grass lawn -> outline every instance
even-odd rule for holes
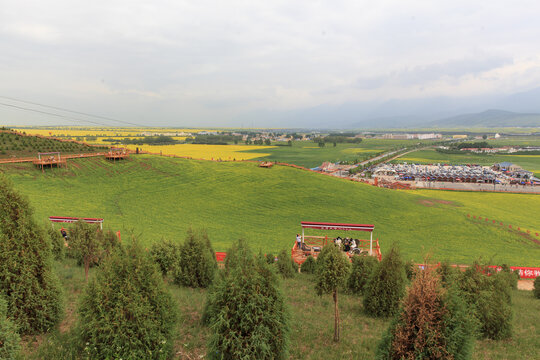
[[[254,250],[274,253],[291,247],[302,220],[375,224],[374,238],[379,238],[383,254],[394,242],[399,243],[405,258],[420,262],[426,254],[456,263],[470,263],[480,256],[492,263],[507,263],[514,266],[539,266],[540,246],[533,236],[522,236],[503,227],[470,220],[467,214],[485,217],[540,233],[540,196],[524,194],[470,193],[427,190],[419,191],[400,191],[384,189],[287,167],[277,166],[270,169],[259,168],[253,163],[230,162],[220,163],[140,155],[123,162],[111,163],[99,158],[70,160],[68,169],[48,169],[44,174],[27,164],[2,165],[0,169],[12,179],[16,189],[29,197],[37,219],[45,225],[49,216],[104,217],[106,227],[121,231],[123,239],[134,235],[147,245],[163,239],[183,239],[189,226],[207,229],[216,251],[224,251],[235,239],[244,238],[250,242]],[[330,236],[351,236],[345,233],[326,232]],[[355,237],[366,238],[366,233],[354,233]]]
[[[283,280],[281,285],[291,316],[291,343],[289,349],[291,359],[373,359],[377,344],[388,325],[389,320],[372,318],[363,312],[362,297],[346,294],[342,291],[339,297],[341,324],[341,341],[337,344],[333,342],[334,310],[331,295],[316,296],[313,275],[298,274],[294,278]],[[531,291],[514,290],[513,295],[514,317],[513,321],[514,335],[512,339],[503,341],[480,340],[476,342],[473,359],[517,360],[532,359],[537,355],[540,344],[539,328],[540,316],[540,301],[533,298]],[[31,338],[26,338],[25,354],[28,359],[71,359],[74,346],[72,331],[76,322],[76,310],[78,298],[84,286],[84,271],[82,267],[77,267],[72,259],[56,263],[56,269],[66,292],[66,316],[59,328],[48,335]],[[206,299],[206,290],[183,288],[169,283],[168,287],[177,303],[180,315],[180,320],[176,330],[174,359],[198,359],[206,356],[206,343],[210,329],[201,325],[201,317]],[[90,277],[99,269],[95,268],[90,271]]]
[[[379,153],[417,144],[423,142],[418,140],[397,140],[375,139],[363,139],[362,143],[356,144],[336,144],[335,148],[332,143],[327,143],[325,147],[321,148],[315,143],[311,141],[294,141],[292,146],[277,146],[271,149],[251,150],[250,153],[261,153],[261,159],[291,163],[305,167],[312,168],[320,165],[326,161],[334,162],[341,161],[361,161],[369,158]]]

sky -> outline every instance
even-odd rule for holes
[[[145,126],[269,126],[283,114],[321,107],[338,107],[347,104],[380,104],[389,101],[419,101],[436,97],[468,98],[505,95],[531,90],[540,86],[540,3],[536,1],[398,1],[280,1],[184,1],[50,0],[46,1],[0,0],[0,125],[50,125],[55,124],[92,125],[81,116],[57,117],[47,114],[25,111],[20,107],[58,113],[53,109],[20,102],[15,99],[74,110]],[[112,120],[93,118],[94,122],[115,126],[123,125]]]

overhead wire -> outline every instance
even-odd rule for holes
[[[91,123],[97,125],[107,126],[111,126],[110,124],[106,124],[89,120],[87,119],[81,119],[70,116],[54,113],[44,111],[30,108],[23,107],[11,104],[7,104],[0,101],[0,105],[14,108],[26,111],[29,111],[44,114],[58,117],[82,122]]]
[[[91,114],[90,113],[82,112],[65,108],[58,107],[20,99],[0,95],[0,98],[9,100],[43,107],[52,109],[86,116],[94,118],[112,121],[128,125],[136,126],[141,127],[147,127],[144,125],[138,124],[126,121],[104,116]],[[23,110],[27,110],[30,108],[25,108],[18,106],[13,105],[12,107],[18,108]],[[51,115],[51,113],[39,111],[40,110],[35,110],[36,112],[40,112]],[[11,106],[4,103],[0,103],[2,105],[7,106]],[[99,125],[112,126],[109,124],[101,124]],[[95,123],[91,121],[87,122]],[[78,119],[82,121],[84,120]]]

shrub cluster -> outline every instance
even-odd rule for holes
[[[378,346],[376,359],[470,359],[472,351],[474,325],[469,319],[465,304],[454,289],[446,290],[442,288],[438,275],[430,269],[418,272],[403,302],[399,312],[394,318]]]
[[[285,359],[287,355],[288,340],[290,331],[289,316],[279,285],[277,276],[267,263],[252,253],[245,241],[238,241],[227,253],[228,262],[225,271],[221,272],[209,291],[203,320],[210,326],[211,332],[207,349],[207,355],[209,359]]]
[[[289,278],[293,277],[298,268],[296,264],[292,260],[290,254],[287,250],[282,250],[278,255],[278,259],[276,262],[276,267],[278,272],[281,276],[285,278]]]
[[[383,258],[381,262],[375,267],[367,283],[364,288],[364,300],[363,298],[364,310],[369,314],[379,317],[386,317],[394,315],[397,311],[399,307],[399,303],[405,291],[406,277],[404,265],[401,259],[398,249],[394,246],[390,250]]]
[[[209,239],[205,232],[194,232],[191,228],[188,232],[185,242],[180,246],[177,259],[173,263],[174,282],[183,286],[198,288],[197,287],[205,288],[209,286],[213,280],[217,267],[217,261]]]
[[[51,227],[48,231],[48,235],[51,243],[51,248],[54,259],[58,260],[62,260],[64,258],[65,252],[65,244],[64,239],[60,232],[59,231],[52,228]]]
[[[173,241],[167,240],[161,240],[163,241],[153,243],[150,249],[150,253],[152,258],[158,265],[163,275],[167,275],[167,273],[171,270],[176,259],[178,259],[179,245]]]
[[[537,299],[540,299],[540,277],[536,277],[534,281],[534,285],[533,294]]]
[[[303,273],[314,274],[316,271],[316,267],[317,263],[315,259],[311,255],[306,258],[306,260],[302,263],[301,268],[301,272]]]
[[[69,235],[67,255],[72,258],[76,259],[79,265],[83,265],[87,277],[89,268],[100,264],[106,257],[110,255],[115,248],[121,246],[115,234],[110,230],[102,231],[96,224],[89,224],[83,221],[78,221],[69,231]]]
[[[461,289],[461,295],[469,306],[473,309],[473,315],[479,330],[479,336],[497,340],[511,337],[512,333],[512,320],[513,314],[511,304],[511,286],[508,279],[508,274],[503,272],[491,274],[488,268],[475,263],[464,272],[458,275],[456,279],[456,285]]]
[[[176,319],[176,313],[174,303],[155,264],[135,241],[134,242],[124,249],[120,248],[103,262],[95,277],[91,279],[81,296],[79,309],[78,340],[84,358],[115,359],[119,358],[130,359],[162,359],[168,357],[172,349],[172,336]]]
[[[7,304],[5,300],[0,296],[0,359],[14,359],[19,356],[20,346],[20,338],[17,332],[16,326],[10,320],[7,316]]]
[[[32,212],[27,200],[14,191],[11,184],[5,177],[0,175],[0,291],[8,305],[8,312],[22,334],[33,334],[43,332],[48,330],[59,322],[62,312],[61,292],[58,280],[53,272],[51,248],[49,240],[44,230],[35,223],[32,217]]]
[[[372,256],[356,256],[352,258],[352,265],[351,272],[347,281],[347,287],[351,293],[356,294],[364,294],[364,288],[370,276],[378,262],[376,258]]]

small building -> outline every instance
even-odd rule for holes
[[[502,162],[494,165],[494,168],[500,171],[517,171],[522,170],[522,167],[519,166],[510,162]]]

